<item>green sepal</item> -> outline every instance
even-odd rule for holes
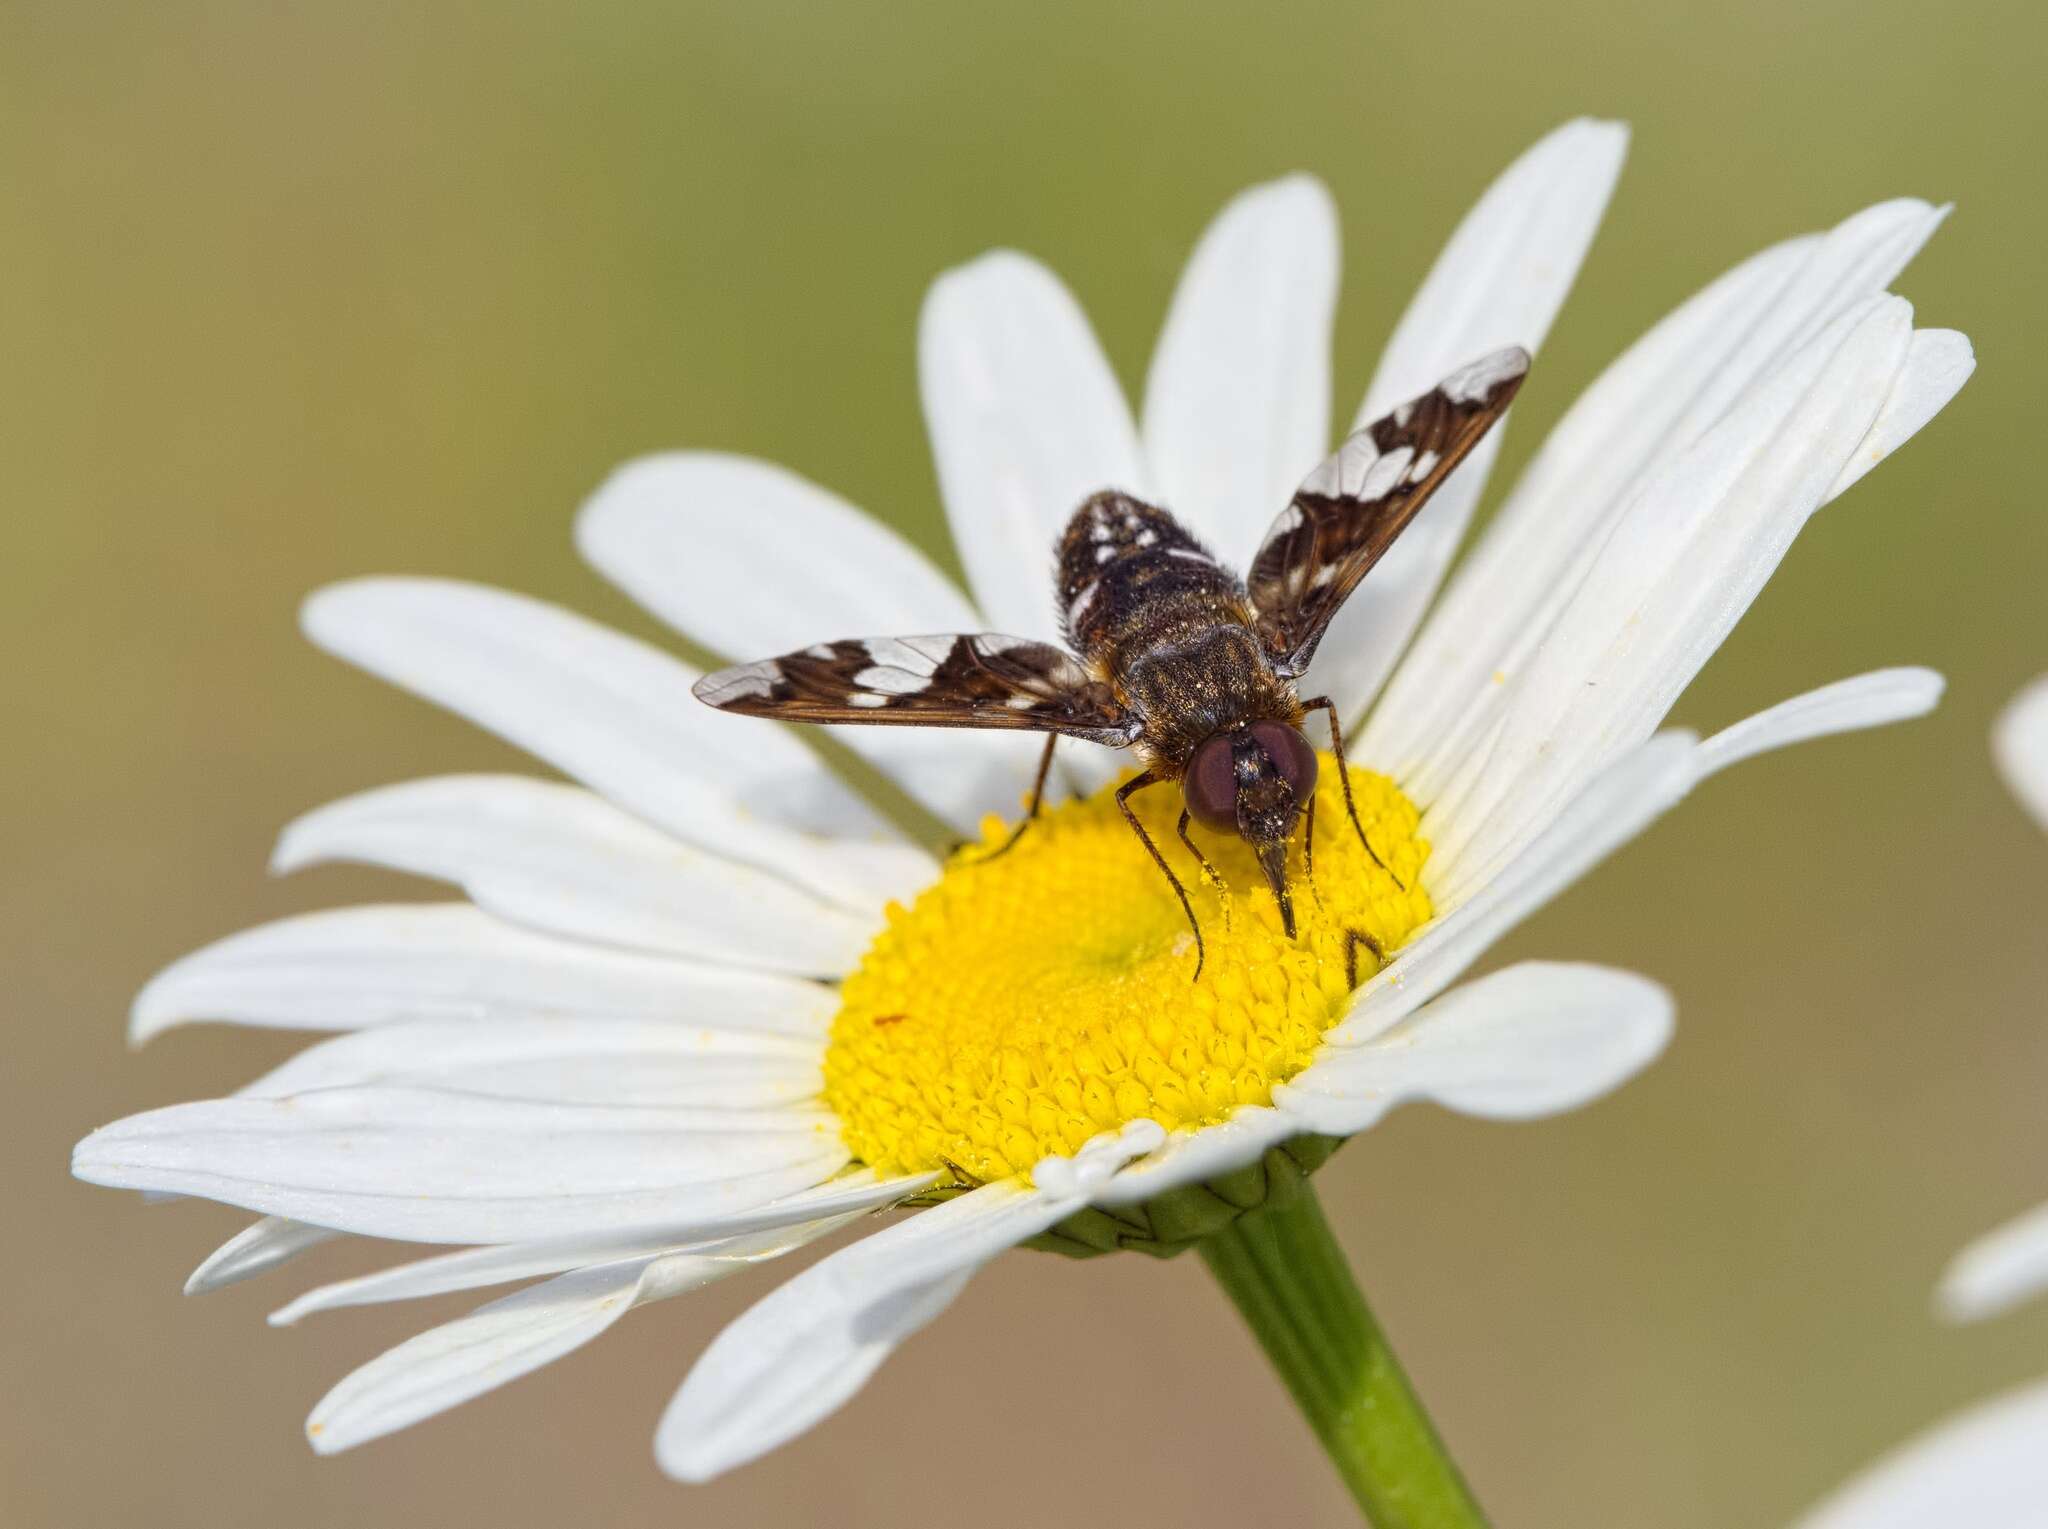
[[[1083,1259],[1121,1250],[1162,1258],[1174,1257],[1226,1228],[1248,1212],[1287,1203],[1300,1193],[1310,1177],[1342,1144],[1343,1138],[1305,1134],[1269,1148],[1259,1160],[1207,1182],[1168,1190],[1138,1205],[1082,1209],[1020,1246]]]

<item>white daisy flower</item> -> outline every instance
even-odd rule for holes
[[[2048,1381],[2040,1381],[1969,1409],[1927,1431],[1856,1477],[1801,1521],[1796,1529],[1922,1529],[1926,1526],[1968,1525],[1972,1529],[2037,1529],[2048,1520]],[[2048,1289],[2048,1205],[2044,1205],[1973,1242],[1951,1263],[1938,1288],[1937,1305],[1951,1320],[1968,1321],[1999,1314]],[[2048,676],[2025,688],[2002,713],[1993,731],[1993,754],[2010,788],[2041,825],[2048,828]]]
[[[1968,1321],[1999,1314],[2048,1289],[2048,1204],[2043,1204],[1974,1241],[1957,1256],[1945,1273],[1938,1290],[1938,1306],[1951,1320]],[[2010,789],[2040,825],[2048,829],[2048,675],[2025,687],[2002,712],[1993,730],[1993,755]]]
[[[2048,676],[2042,676],[2021,690],[2011,701],[1993,728],[1993,757],[2013,794],[2044,829],[2048,829]]]
[[[1978,1405],[1942,1422],[1864,1471],[1799,1520],[1794,1529],[2023,1529],[2040,1529],[2048,1520],[2048,1382],[2041,1382]]]
[[[1962,335],[1921,329],[1888,286],[1945,213],[1904,199],[1762,251],[1682,305],[1619,358],[1562,419],[1440,600],[1436,593],[1482,492],[1499,431],[1461,467],[1343,611],[1306,682],[1343,702],[1372,853],[1329,833],[1295,942],[1245,861],[1198,889],[1210,969],[1192,986],[1181,913],[1100,792],[1056,808],[1001,862],[941,864],[890,829],[791,735],[693,702],[694,670],[653,648],[522,596],[438,580],[368,579],[315,595],[304,621],[315,642],[516,742],[579,784],[467,775],[381,788],[313,812],[285,830],[278,868],[355,859],[456,884],[466,902],[339,909],[244,932],[172,965],[136,1000],[136,1038],[194,1019],[342,1031],[232,1096],[120,1120],[79,1144],[74,1171],[95,1183],[224,1201],[264,1215],[192,1276],[193,1290],[248,1277],[336,1234],[464,1246],[302,1295],[274,1317],[552,1276],[398,1347],[340,1383],[308,1422],[317,1449],[343,1449],[446,1409],[588,1341],[629,1310],[795,1248],[881,1206],[937,1201],[838,1250],[772,1292],[710,1346],[659,1426],[663,1468],[699,1480],[755,1457],[828,1415],[995,1255],[1027,1241],[1077,1252],[1204,1245],[1221,1274],[1241,1212],[1284,1203],[1332,1146],[1412,1098],[1491,1118],[1525,1118],[1578,1107],[1646,1065],[1670,1033],[1670,1000],[1644,978],[1594,967],[1531,962],[1453,987],[1492,942],[1721,768],[1766,749],[1926,712],[1941,683],[1924,669],[1870,673],[1783,703],[1705,740],[1655,729],[1767,580],[1806,520],[1930,420],[1972,369]],[[941,277],[925,305],[918,356],[938,475],[973,600],[892,531],[790,471],[729,455],[678,452],[622,468],[582,511],[578,545],[631,594],[705,648],[744,658],[847,634],[1055,630],[1048,551],[1072,508],[1108,484],[1165,504],[1225,555],[1241,555],[1330,443],[1328,354],[1338,241],[1328,194],[1298,176],[1241,195],[1203,236],[1174,297],[1136,421],[1076,302],[1042,265],[998,252]],[[1540,345],[1587,248],[1623,159],[1621,127],[1580,120],[1546,137],[1505,172],[1459,227],[1393,336],[1358,414],[1365,421],[1495,348]],[[1029,778],[1032,744],[972,734],[848,729],[841,738],[947,824],[993,836]],[[1339,951],[1344,928],[1369,929],[1390,958],[1353,992]],[[1069,760],[1081,788],[1107,782],[1116,758]]]

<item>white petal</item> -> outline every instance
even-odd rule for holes
[[[428,1418],[530,1372],[592,1340],[634,1307],[697,1289],[762,1260],[785,1253],[845,1224],[842,1217],[690,1252],[665,1254],[579,1269],[491,1303],[458,1320],[416,1336],[349,1375],[316,1406],[306,1423],[309,1442],[323,1455],[346,1449]]]
[[[1812,251],[1775,298],[1739,337],[1731,352],[1712,366],[1680,432],[1681,449],[1735,406],[1753,383],[1865,301],[1884,292],[1946,219],[1949,210],[1915,198],[1899,198],[1861,209],[1814,241],[1798,241]]]
[[[1654,503],[1634,499],[1644,480],[1695,444],[1759,378],[1856,303],[1879,294],[1939,225],[1945,212],[1918,200],[1900,200],[1865,209],[1825,235],[1788,241],[1744,262],[1677,309],[1641,338],[1582,395],[1544,445],[1430,618],[1361,741],[1361,750],[1432,796],[1476,740],[1486,736],[1537,646],[1545,639],[1625,509],[1654,514]],[[1951,347],[1915,338],[1905,370],[1865,442],[1864,464],[1881,441],[1893,447],[1911,433],[1906,423],[1957,374]]]
[[[333,1230],[273,1216],[263,1218],[223,1244],[194,1270],[183,1289],[187,1295],[198,1295],[222,1288],[273,1270],[311,1248],[344,1235]]]
[[[1311,176],[1296,175],[1249,190],[1232,201],[1208,228],[1185,269],[1150,366],[1144,401],[1142,438],[1153,487],[1164,505],[1228,562],[1237,563],[1250,554],[1260,532],[1329,447],[1330,329],[1338,275],[1338,219],[1327,190]]]
[[[131,1010],[130,1039],[137,1044],[174,1025],[201,1020],[301,1029],[355,1029],[414,1020],[501,1020],[561,1017],[665,1019],[693,1024],[811,1036],[821,1035],[837,1005],[831,989],[791,978],[611,949],[543,935],[493,918],[467,903],[374,905],[312,913],[242,931],[174,962],[143,987]]]
[[[796,1225],[843,1221],[893,1204],[926,1189],[939,1175],[925,1174],[878,1179],[871,1170],[859,1169],[751,1210],[576,1237],[469,1248],[397,1265],[309,1290],[269,1316],[271,1325],[288,1326],[317,1311],[414,1299],[476,1288],[662,1251],[717,1252],[731,1245]]]
[[[2037,1383],[1951,1417],[1877,1463],[1796,1522],[1795,1529],[2022,1529],[2040,1529],[2048,1486],[2048,1383]]]
[[[1828,499],[1836,498],[1927,424],[1957,394],[1975,370],[1974,350],[1966,335],[1953,330],[1927,329],[1914,332],[1905,364],[1863,442],[1830,489]]]
[[[455,882],[486,912],[556,934],[675,955],[804,975],[835,975],[852,967],[879,921],[818,900],[778,878],[681,844],[582,789],[508,776],[452,776],[406,783],[349,797],[308,814],[285,828],[273,862],[279,872],[333,860],[357,861]]]
[[[1945,682],[1939,674],[1926,668],[1905,667],[1866,673],[1798,696],[1712,735],[1699,747],[1702,772],[1713,773],[1756,755],[1822,737],[1909,720],[1930,713],[1940,700]]]
[[[813,1426],[852,1397],[900,1342],[927,1324],[949,1305],[983,1261],[1054,1224],[1045,1197],[1012,1181],[986,1186],[873,1234],[794,1277],[728,1326],[700,1358],[662,1418],[656,1439],[657,1461],[665,1472],[687,1481],[705,1481],[766,1452]],[[944,1258],[934,1259],[920,1249],[914,1262],[922,1277],[898,1276],[889,1258],[920,1232],[926,1237],[948,1233],[957,1241]]]
[[[1596,966],[1527,962],[1461,986],[1364,1045],[1327,1053],[1273,1094],[1275,1105],[1306,1129],[1341,1136],[1367,1129],[1404,1101],[1427,1099],[1459,1112],[1492,1119],[1530,1119],[1578,1108],[1621,1084],[1660,1054],[1672,1031],[1674,1008],[1668,992],[1638,975]]]
[[[1039,1160],[1032,1172],[1036,1188],[1049,1199],[1060,1200],[1095,1197],[1126,1165],[1161,1148],[1168,1136],[1159,1123],[1142,1117],[1128,1122],[1116,1131],[1099,1134],[1071,1158],[1053,1154]]]
[[[1114,1206],[1139,1203],[1172,1189],[1206,1181],[1258,1161],[1269,1148],[1303,1131],[1299,1124],[1278,1110],[1260,1106],[1243,1106],[1219,1124],[1172,1132],[1158,1149],[1120,1170],[1093,1198],[1095,1205]]]
[[[311,1447],[323,1454],[347,1449],[426,1419],[525,1374],[588,1343],[637,1304],[655,1259],[647,1258],[572,1272],[487,1305],[463,1318],[414,1337],[350,1374],[323,1398],[308,1418],[306,1432]]]
[[[1161,1133],[1149,1122],[1139,1122],[1117,1137],[1097,1138],[1068,1164],[1051,1158],[1034,1170],[1035,1179],[1055,1178],[1067,1192],[1059,1193],[1007,1181],[984,1186],[877,1232],[815,1264],[766,1297],[723,1331],[694,1367],[662,1419],[655,1444],[663,1470],[684,1480],[702,1481],[751,1460],[811,1427],[849,1399],[898,1344],[938,1315],[986,1260],[1051,1226],[1086,1202],[1122,1164],[1158,1145]]]
[[[1627,132],[1622,124],[1580,118],[1551,132],[1502,173],[1463,220],[1395,329],[1353,427],[1363,427],[1476,358],[1514,344],[1536,353],[1579,270],[1607,204],[1626,152]],[[1505,424],[1495,428],[1436,494],[1339,614],[1303,682],[1309,693],[1331,693],[1349,717],[1360,715],[1380,688],[1419,622],[1468,525],[1504,436]]]
[[[1937,1300],[1944,1315],[1953,1321],[1971,1321],[1999,1314],[2048,1289],[2048,1203],[2018,1217],[1971,1243],[1951,1262],[1940,1283]]]
[[[1993,750],[1996,762],[2010,789],[2039,823],[2048,828],[2048,677],[2042,677],[2024,688],[2000,715],[1993,734]]]
[[[1507,710],[1503,729],[1470,793],[1433,802],[1425,824],[1452,885],[1483,875],[1616,753],[1648,736],[1759,592],[1868,430],[1902,365],[1911,333],[1909,305],[1886,296],[1854,309],[1750,391],[1741,405],[1692,449],[1647,480],[1529,666]]]
[[[597,568],[664,621],[711,651],[739,661],[771,656],[823,641],[855,636],[983,630],[985,623],[961,592],[913,545],[836,495],[776,465],[744,457],[708,452],[677,452],[637,459],[614,472],[583,507],[577,526],[578,547]],[[985,812],[1012,813],[1029,778],[1034,744],[1013,735],[870,727],[846,729],[835,735],[956,826],[972,827]]]
[[[781,874],[856,907],[873,907],[921,886],[931,872],[929,859],[908,845],[825,840],[785,823],[869,836],[886,832],[870,808],[787,731],[718,712],[695,700],[689,689],[699,673],[652,647],[544,602],[482,586],[435,579],[375,578],[329,587],[306,601],[301,623],[318,645],[507,739],[687,841]]]
[[[994,630],[1046,639],[1059,631],[1051,568],[1054,541],[1080,503],[1095,491],[1113,487],[1144,496],[1150,492],[1128,406],[1082,310],[1059,280],[1038,262],[1015,252],[996,251],[941,276],[925,299],[919,334],[920,387],[941,489],[956,544],[977,600]],[[1114,775],[1119,758],[1104,749],[1072,748],[1063,751],[1070,776],[1092,788]]]
[[[748,1209],[822,1182],[844,1165],[848,1156],[832,1117],[819,1110],[752,1111],[545,1104],[415,1088],[333,1088],[284,1099],[224,1099],[172,1106],[127,1118],[94,1132],[74,1149],[73,1172],[90,1183],[195,1195],[362,1235],[435,1242],[500,1242],[578,1235]]]
[[[1398,324],[1354,420],[1354,429],[1363,427],[1399,403],[1422,392],[1461,363],[1512,344],[1532,351],[1542,342],[1582,263],[1619,175],[1627,149],[1628,129],[1623,123],[1582,118],[1565,123],[1534,144],[1496,178],[1459,225]]]
[[[238,1092],[246,1098],[281,1098],[315,1089],[386,1083],[448,1089],[481,1095],[565,1103],[700,1106],[748,1109],[796,1104],[817,1098],[822,1088],[822,1040],[699,1026],[677,1019],[510,1018],[485,1025],[466,1020],[408,1022],[362,1030],[312,1046]]]

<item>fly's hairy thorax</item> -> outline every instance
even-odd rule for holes
[[[1104,492],[1089,498],[1069,521],[1058,547],[1058,592],[1066,637],[1072,648],[1145,723],[1137,746],[1145,756],[1179,767],[1203,739],[1242,722],[1261,719],[1297,722],[1301,711],[1289,685],[1275,674],[1252,625],[1253,613],[1242,582],[1165,511],[1118,493]]]

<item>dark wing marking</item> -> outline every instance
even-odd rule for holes
[[[1356,433],[1306,479],[1270,529],[1254,561],[1247,581],[1259,634],[1277,669],[1286,677],[1301,674],[1338,609],[1440,485],[1504,413],[1526,374],[1531,357],[1517,346],[1490,354],[1446,378],[1437,387]]]
[[[1119,747],[1133,740],[1139,724],[1108,688],[1062,650],[1049,644],[999,634],[943,635],[840,640],[706,675],[693,686],[697,698],[719,709],[795,722],[973,727],[1054,732]]]

